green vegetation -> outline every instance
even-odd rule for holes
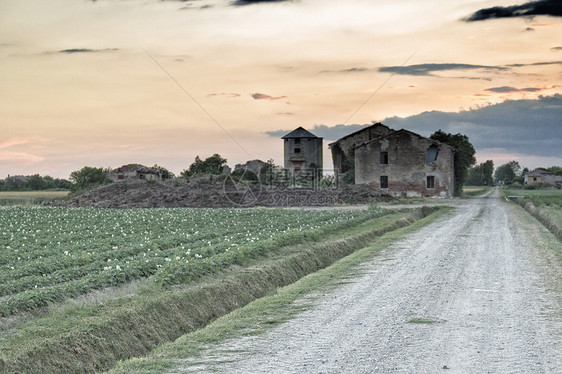
[[[469,169],[468,171],[466,183],[473,186],[493,186],[494,184],[493,176],[494,168],[494,164],[492,160],[489,160],[484,163],[480,163],[480,164]]]
[[[68,191],[61,190],[63,191],[0,191],[0,206],[38,205],[43,203],[65,198],[68,196]]]
[[[73,183],[70,187],[70,191],[73,193],[77,193],[91,189],[103,184],[107,184],[112,182],[107,177],[108,169],[92,167],[86,166],[79,170],[80,171],[75,171],[70,174],[70,178]]]
[[[438,321],[431,319],[419,317],[415,317],[408,320],[408,323],[413,324],[433,324],[438,322]]]
[[[256,300],[248,305],[218,319],[200,330],[184,335],[173,342],[160,345],[146,357],[132,359],[119,363],[115,369],[111,370],[109,374],[123,374],[127,373],[144,374],[158,374],[185,364],[184,359],[198,356],[200,352],[210,345],[232,338],[263,333],[291,318],[297,313],[310,307],[310,303],[299,302],[297,306],[294,301],[301,300],[313,300],[318,294],[322,294],[340,285],[342,280],[352,274],[361,272],[359,265],[371,259],[393,242],[405,234],[416,230],[448,212],[449,208],[441,208],[437,212],[406,227],[401,228],[365,242],[366,246],[356,251],[326,268],[313,273],[288,286],[279,289],[265,297]],[[366,223],[361,231],[371,223]]]
[[[0,367],[8,372],[46,373],[51,372],[93,372],[112,366],[118,359],[145,354],[158,344],[175,339],[186,332],[197,330],[212,320],[334,262],[371,242],[386,232],[411,224],[415,219],[408,213],[387,214],[376,210],[357,212],[330,211],[326,212],[255,209],[241,210],[151,210],[115,211],[76,209],[20,209],[24,230],[13,230],[7,222],[2,220],[3,240],[14,238],[10,243],[41,244],[34,252],[24,248],[9,248],[8,256],[18,268],[23,271],[38,260],[37,252],[54,248],[56,253],[45,253],[62,264],[91,258],[104,249],[99,246],[93,250],[102,227],[107,233],[100,241],[108,247],[111,271],[120,280],[117,264],[122,269],[128,266],[126,257],[114,263],[113,259],[120,246],[129,241],[136,242],[139,254],[148,254],[148,247],[141,248],[140,243],[155,242],[150,251],[172,249],[166,246],[178,240],[182,243],[195,235],[189,247],[199,244],[202,251],[192,250],[190,260],[197,262],[195,254],[203,255],[209,247],[221,248],[222,244],[240,244],[238,251],[246,250],[249,257],[240,263],[243,267],[229,267],[226,271],[206,273],[188,283],[162,289],[159,282],[144,282],[109,295],[37,310],[33,314],[45,317],[26,320],[31,315],[19,313],[10,319],[3,319],[5,326],[0,325]],[[270,240],[286,235],[289,245],[296,238],[300,245],[270,249],[268,253],[261,250]],[[283,221],[284,215],[293,229],[272,233],[262,221],[266,221],[270,215],[272,221]],[[68,251],[62,244],[79,238],[84,235],[87,249],[78,247]],[[47,214],[42,221],[51,223],[40,231],[32,225],[38,214]],[[180,258],[162,256],[161,268],[186,255],[185,251]],[[190,214],[201,221],[196,227],[190,224]],[[236,230],[228,232],[225,223],[236,225]],[[84,220],[83,226],[68,230],[72,225]],[[259,253],[250,252],[250,248],[258,249]],[[289,236],[298,230],[300,236]]]
[[[533,190],[511,189],[506,189],[502,191],[504,196],[517,196],[517,202],[546,227],[560,240],[562,240],[562,190]]]
[[[53,178],[49,176],[41,176],[38,174],[25,176],[9,176],[5,179],[0,181],[0,191],[33,191],[56,190],[67,190],[71,187],[71,182],[67,180],[57,178]]]
[[[494,178],[495,184],[500,185],[509,185],[515,182],[523,184],[523,179],[521,175],[521,168],[520,164],[516,161],[511,161],[498,167],[494,173]]]
[[[0,315],[8,315],[24,310],[30,310],[101,288],[111,286],[150,276],[150,281],[163,287],[191,281],[203,275],[215,273],[233,264],[240,264],[283,246],[317,240],[332,231],[352,226],[385,214],[384,210],[374,210],[349,212],[327,211],[293,211],[266,209],[228,209],[170,210],[166,209],[106,210],[47,208],[7,208],[0,211],[0,247],[5,248],[0,255]]]
[[[455,179],[455,190],[454,192],[455,196],[462,196],[463,187],[467,178],[468,170],[476,161],[475,156],[475,150],[468,137],[459,133],[455,135],[438,130],[430,136],[430,139],[436,140],[454,147],[456,150],[454,157]]]
[[[483,195],[490,191],[493,187],[479,186],[465,186],[463,189],[463,196],[468,197],[475,197]]]
[[[219,154],[215,154],[209,157],[202,161],[199,156],[196,156],[195,161],[190,165],[188,169],[184,170],[180,173],[180,176],[186,178],[196,175],[220,175],[223,171],[227,164],[227,159],[222,158]]]

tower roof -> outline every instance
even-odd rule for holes
[[[315,138],[322,139],[308,131],[302,127],[298,127],[298,128],[283,136],[282,139],[295,138]]]

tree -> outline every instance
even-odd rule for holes
[[[467,175],[466,184],[476,186],[489,186],[493,185],[493,177],[494,165],[492,160],[488,160],[484,163],[480,163],[480,164],[469,169]]]
[[[90,189],[103,184],[111,183],[111,180],[108,179],[106,175],[110,170],[100,168],[84,166],[81,170],[72,172],[70,175],[70,179],[73,183],[70,187],[70,191],[73,193],[84,190]]]
[[[196,156],[195,161],[191,164],[187,170],[183,170],[180,175],[185,178],[195,175],[207,175],[205,174],[217,175],[221,174],[223,170],[227,163],[227,160],[223,158],[218,154],[214,154],[214,155],[207,158],[203,161],[199,156]]]
[[[469,168],[476,163],[474,146],[470,142],[468,137],[459,133],[455,135],[438,130],[430,136],[430,139],[436,140],[454,147],[456,150],[454,157],[455,181],[455,190],[454,192],[455,196],[460,196],[467,177],[467,173]]]
[[[562,167],[558,166],[552,166],[546,169],[547,170],[551,172],[556,175],[561,176],[562,176]]]
[[[504,184],[508,185],[513,183],[516,177],[518,177],[521,168],[520,164],[516,161],[511,161],[502,165],[497,168],[494,174],[494,180],[496,184]]]

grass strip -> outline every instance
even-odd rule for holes
[[[562,241],[562,228],[560,225],[560,223],[553,219],[543,210],[538,208],[530,201],[524,198],[519,198],[515,201],[522,207],[548,229],[558,240]]]
[[[108,301],[104,304],[79,307],[30,322],[1,342],[0,373],[86,373],[97,372],[110,368],[119,360],[146,354],[159,344],[173,340],[184,334],[199,329],[215,319],[266,295],[271,291],[294,282],[302,277],[325,267],[371,242],[385,233],[412,224],[416,219],[413,215],[403,213],[389,215],[372,221],[373,226],[365,231],[337,240],[331,240],[311,245],[288,248],[275,256],[263,259],[252,266],[203,278],[193,284],[178,286],[165,290],[152,286],[139,295]]]
[[[277,289],[275,293],[256,300],[246,306],[219,318],[202,329],[184,335],[173,342],[162,344],[145,357],[135,358],[120,362],[106,374],[159,374],[191,364],[198,365],[197,360],[202,352],[212,344],[216,344],[226,340],[248,335],[260,334],[268,331],[275,326],[288,320],[312,305],[299,303],[295,306],[295,301],[305,299],[309,300],[340,285],[343,279],[354,273],[360,273],[359,265],[373,258],[392,243],[407,234],[413,232],[435,220],[451,210],[444,206],[432,214],[408,226],[389,232],[370,241],[368,245],[337,261],[330,266],[310,274],[287,286]]]

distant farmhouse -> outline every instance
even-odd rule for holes
[[[128,180],[139,179],[153,181],[162,181],[162,172],[157,169],[148,167],[138,164],[128,164],[112,170],[107,174],[108,179],[112,180],[114,182]]]
[[[524,175],[524,185],[530,184],[539,183],[562,187],[562,176],[558,176],[547,170],[541,168],[537,168],[530,172],[529,172]]]
[[[323,169],[323,156],[322,152],[323,138],[317,136],[301,127],[299,127],[281,138],[284,140],[284,168],[290,171],[291,175],[293,175],[305,169]]]
[[[452,197],[454,192],[454,148],[446,144],[426,138],[420,135],[403,129],[396,131],[382,124],[378,123],[346,136],[329,145],[332,152],[334,169],[344,173],[354,169],[355,184],[368,184],[384,193],[392,195]]]

